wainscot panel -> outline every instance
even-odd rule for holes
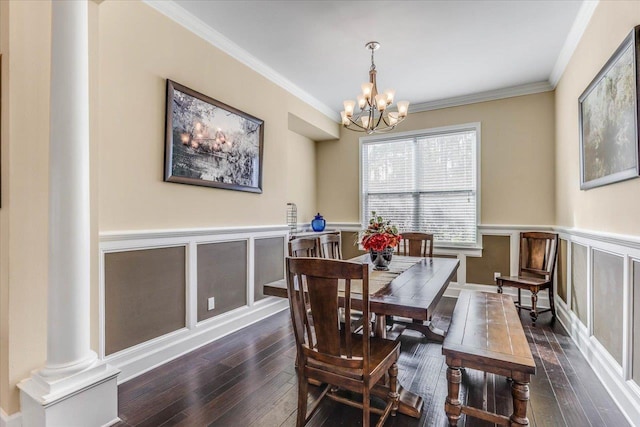
[[[567,276],[568,272],[567,269],[568,261],[567,257],[568,245],[566,239],[560,239],[558,251],[557,268],[557,295],[561,298],[563,302],[567,303]]]
[[[185,327],[185,246],[120,252],[105,254],[105,353],[108,355]]]
[[[234,241],[197,245],[197,288],[198,322],[202,321],[243,306],[247,305],[247,252],[248,244],[247,240]],[[208,298],[214,298],[214,308],[208,309]]]
[[[358,237],[358,232],[352,231],[344,231],[344,229],[341,233],[341,247],[342,251],[343,259],[349,259],[360,255],[364,253],[363,251],[359,250],[358,245],[356,244]]]
[[[482,234],[482,257],[467,257],[467,282],[470,283],[490,285],[495,285],[494,272],[499,272],[503,275],[510,275],[510,236],[494,235]]]
[[[285,241],[283,237],[275,237],[277,238],[255,239],[254,296],[254,301],[258,301],[266,298],[263,292],[263,285],[270,282],[284,278],[284,256],[285,252],[281,249],[285,246]]]
[[[632,331],[635,331],[635,334],[632,334],[632,349],[633,353],[632,360],[632,378],[636,384],[640,384],[640,261],[634,260],[632,263],[633,298],[633,307],[632,312],[633,322]]]
[[[587,247],[576,243],[572,243],[571,260],[571,309],[585,326],[588,326],[588,306],[587,283]]]
[[[623,325],[623,278],[624,260],[621,256],[593,249],[593,260],[593,334],[620,365],[622,365]]]

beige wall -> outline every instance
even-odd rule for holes
[[[640,212],[640,200],[637,195],[640,190],[640,180],[636,179],[584,191],[579,189],[579,143],[578,98],[634,26],[640,22],[640,1],[601,1],[597,7],[585,32],[556,89],[556,219],[558,225],[598,231],[635,235],[640,234],[640,222],[637,217]],[[615,221],[612,217],[612,208],[615,208]]]
[[[513,224],[550,225],[554,223],[554,93],[547,92],[537,94],[412,114],[399,127],[400,132],[475,122],[481,122],[481,224]],[[318,206],[328,221],[345,222],[359,222],[358,140],[363,134],[343,130],[339,141],[318,142]]]
[[[50,34],[51,5],[47,2],[0,2],[0,28],[2,54],[2,207],[0,211],[0,292],[1,330],[2,336],[0,354],[0,397],[2,409],[9,414],[20,410],[16,383],[29,376],[31,370],[41,367],[45,361],[46,335],[46,303],[48,212],[48,173]]]
[[[106,1],[101,3],[89,2],[91,161],[91,194],[92,300],[92,346],[97,346],[98,233],[104,231],[272,224],[285,224],[286,202],[294,200],[307,220],[315,211],[315,149],[313,141],[288,130],[288,113],[292,112],[312,129],[337,136],[338,125],[329,118],[141,2]],[[32,2],[2,1],[0,5],[0,51],[2,55],[2,113],[0,241],[0,407],[9,415],[19,410],[19,395],[15,384],[43,365],[46,357],[46,312],[48,233],[48,167],[51,3],[47,1]],[[170,78],[265,120],[263,180],[264,193],[260,195],[163,182],[165,78]],[[293,185],[287,184],[292,176],[299,176]]]
[[[316,143],[310,139],[292,132],[288,132],[287,153],[286,165],[288,165],[286,181],[288,202],[296,203],[297,209],[297,217],[299,225],[309,225],[316,212],[316,157],[315,153],[316,147]],[[286,219],[286,206],[281,211],[282,216],[281,223]]]
[[[274,224],[285,224],[286,202],[295,201],[304,221],[315,209],[315,174],[304,175],[299,171],[313,167],[315,153],[311,142],[288,130],[288,112],[294,111],[296,116],[329,133],[337,134],[337,124],[281,88],[141,2],[106,1],[100,5],[99,39],[100,49],[99,221],[101,231]],[[256,194],[163,182],[165,101],[165,82],[168,78],[241,110],[265,121],[263,171],[263,194]],[[289,186],[291,176],[297,176],[297,181]]]

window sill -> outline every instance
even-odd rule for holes
[[[439,246],[435,245],[434,248],[434,255],[464,255],[470,257],[481,257],[483,248],[480,246],[465,247],[455,246]]]

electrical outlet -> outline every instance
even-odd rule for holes
[[[499,272],[494,272],[494,282],[500,275],[501,277],[501,273]]]
[[[214,309],[215,307],[215,297],[211,297],[209,298],[208,299],[208,309],[209,311]]]

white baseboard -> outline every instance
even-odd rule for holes
[[[20,412],[15,413],[11,415],[7,415],[4,410],[0,409],[0,427],[22,427],[22,417]]]
[[[105,358],[106,362],[122,371],[117,379],[119,384],[125,382],[209,343],[241,329],[288,308],[288,302],[284,299],[272,297],[259,302],[252,307],[245,307],[200,323],[192,330],[184,329],[168,336],[160,338],[109,356]]]
[[[596,375],[616,404],[632,426],[640,426],[640,393],[634,389],[632,381],[625,381],[619,366],[594,337],[590,337],[586,328],[573,312],[569,312],[564,304],[556,304],[557,315],[559,320],[594,371]]]

